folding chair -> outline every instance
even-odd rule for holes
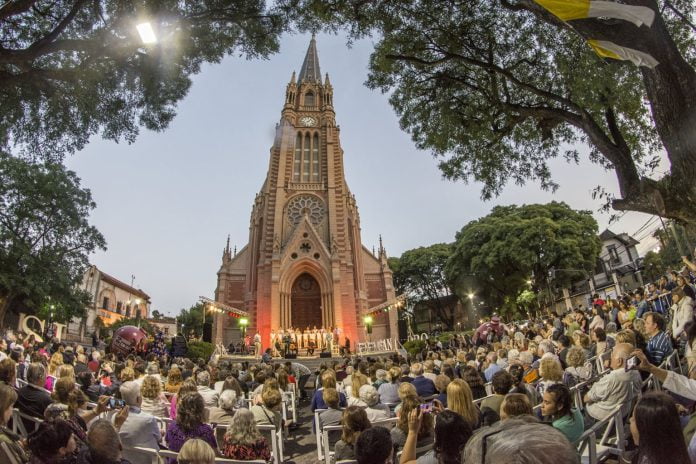
[[[321,432],[322,438],[322,442],[323,450],[325,458],[325,464],[331,464],[334,453],[331,448],[332,441],[330,435],[335,436],[337,432],[341,432],[343,427],[340,425],[336,425],[332,426],[324,426]]]
[[[601,375],[602,374],[610,369],[609,367],[604,367],[604,362],[610,360],[611,358],[611,351],[607,351],[607,352],[601,354],[597,356],[596,363],[597,373]]]
[[[4,442],[0,442],[0,462],[10,464],[22,464],[17,458],[16,460],[14,453],[10,449],[8,444]]]
[[[39,429],[39,425],[43,422],[43,419],[38,418],[21,413],[17,408],[13,408],[12,422],[13,426],[12,431],[17,434],[25,438],[31,433]],[[33,429],[30,431],[26,430],[25,421],[33,424]]]
[[[596,442],[596,456],[597,462],[605,460],[612,455],[620,456],[625,450],[625,431],[623,419],[623,411],[625,404],[616,407],[612,413],[603,420],[595,424],[591,429],[596,435],[602,433],[600,440]],[[586,448],[587,454],[583,454],[583,461],[587,455],[588,462],[590,450]]]
[[[319,414],[324,411],[329,409],[316,409],[314,412],[314,424],[313,431],[314,431],[317,448],[317,452],[318,460],[321,461],[324,459],[324,456],[322,448],[321,429],[319,417]]]
[[[125,455],[124,458],[129,459],[128,457],[134,453],[140,456],[147,455],[150,459],[150,464],[159,464],[160,451],[154,449],[143,447],[128,447],[124,446],[123,451]]]
[[[258,430],[265,436],[270,436],[273,463],[277,464],[281,464],[284,460],[282,445],[282,437],[279,437],[281,434],[274,425],[257,425]]]
[[[398,418],[396,417],[391,417],[389,418],[380,420],[372,422],[372,426],[381,426],[390,430],[396,425]]]
[[[586,431],[573,443],[582,459],[582,464],[597,464],[597,451],[596,434],[594,429],[592,427]]]

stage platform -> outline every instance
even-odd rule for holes
[[[299,356],[296,358],[289,359],[278,357],[272,358],[272,363],[280,363],[284,364],[287,361],[296,362],[304,365],[313,371],[318,371],[321,364],[325,363],[329,366],[332,362],[344,360],[345,356],[337,356],[322,358],[318,356]],[[225,354],[218,359],[230,360],[233,362],[247,362],[251,363],[260,362],[260,357],[251,355]],[[355,354],[351,354],[349,358],[360,357],[387,357],[395,354],[395,351],[382,351],[380,352],[375,352]]]

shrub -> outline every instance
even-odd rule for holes
[[[190,359],[194,360],[198,358],[201,358],[205,360],[209,360],[212,355],[214,351],[214,345],[211,343],[200,341],[188,341],[188,352],[187,354]]]
[[[418,354],[425,348],[426,344],[425,340],[411,340],[404,343],[403,346],[407,351],[411,357],[415,357]]]

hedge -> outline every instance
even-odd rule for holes
[[[198,358],[201,358],[205,360],[209,360],[213,353],[215,348],[213,344],[211,343],[200,341],[188,341],[188,350],[187,354],[190,359],[194,360]]]

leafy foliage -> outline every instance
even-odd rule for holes
[[[426,347],[426,342],[423,340],[417,339],[419,340],[410,340],[404,343],[403,346],[408,353],[411,357],[416,357],[416,355],[420,353]]]
[[[176,105],[186,94],[191,84],[190,76],[199,72],[204,62],[219,62],[225,55],[240,54],[248,58],[265,57],[278,50],[278,37],[286,27],[282,17],[267,11],[263,0],[223,0],[135,2],[116,0],[80,0],[69,2],[24,0],[5,3],[0,9],[0,108],[0,149],[18,149],[21,154],[55,160],[82,148],[92,135],[99,134],[107,140],[134,142],[141,126],[157,131],[166,128],[175,115]],[[158,40],[156,44],[142,44],[135,25],[149,20]]]
[[[394,284],[398,293],[405,293],[418,302],[431,308],[435,313],[438,319],[449,328],[453,328],[454,322],[454,301],[447,296],[454,294],[449,286],[444,271],[446,264],[452,253],[452,245],[442,243],[406,251],[398,258],[391,258],[388,262],[394,277]]]
[[[671,4],[677,8],[658,8],[657,2],[647,2],[657,15],[654,26],[638,28],[628,22],[596,18],[564,23],[531,0],[377,0],[282,0],[278,3],[304,28],[349,31],[351,39],[375,35],[375,46],[369,67],[368,86],[390,94],[390,103],[400,117],[401,127],[410,133],[418,148],[432,151],[447,179],[482,182],[482,198],[497,196],[508,181],[523,184],[532,179],[550,191],[557,187],[547,161],[560,156],[573,163],[579,159],[578,143],[590,146],[590,160],[616,172],[621,198],[615,198],[601,189],[597,192],[615,208],[661,214],[689,221],[696,217],[696,190],[691,182],[696,172],[696,144],[683,123],[696,123],[696,108],[683,102],[696,100],[696,42],[693,29],[684,19],[693,18],[694,0],[681,0]],[[620,42],[657,57],[661,64],[653,69],[599,58],[586,43],[587,38]],[[662,149],[667,153],[672,169],[657,183],[652,177]],[[646,5],[644,1],[628,0],[624,3]]]
[[[95,207],[89,190],[80,188],[80,180],[74,172],[66,170],[60,163],[38,163],[15,158],[0,152],[0,299],[4,302],[0,307],[0,324],[9,305],[20,300],[28,307],[44,311],[54,310],[54,318],[66,322],[74,316],[82,316],[88,296],[77,288],[88,266],[88,255],[98,249],[105,249],[105,240],[98,230],[88,223],[89,212]]]
[[[156,332],[156,327],[150,324],[146,319],[138,318],[124,318],[120,320],[115,322],[108,327],[112,334],[119,328],[125,326],[131,326],[138,327],[138,326],[144,330],[149,334],[154,335]]]
[[[196,359],[201,358],[207,361],[211,357],[215,349],[213,344],[206,342],[193,340],[188,342],[188,357],[191,359]]]
[[[589,211],[574,211],[564,203],[553,202],[545,205],[501,206],[495,207],[489,215],[469,223],[457,233],[452,256],[448,262],[445,271],[447,278],[462,300],[467,293],[474,292],[477,299],[484,299],[489,306],[498,307],[503,314],[518,310],[518,299],[521,293],[528,288],[528,280],[532,280],[533,291],[537,292],[552,285],[566,286],[592,273],[601,248],[597,232],[597,224]],[[528,298],[524,295],[522,304],[527,305]]]
[[[177,316],[177,324],[182,327],[182,332],[188,335],[192,330],[196,336],[201,336],[203,332],[203,312],[204,306],[200,303],[193,305],[188,309],[181,309],[179,316]]]

